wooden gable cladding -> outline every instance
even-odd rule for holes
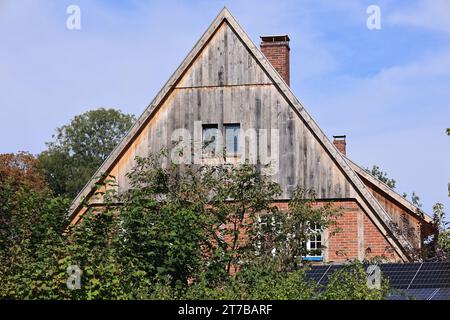
[[[276,151],[279,155],[278,172],[272,178],[280,184],[283,191],[282,198],[288,199],[293,188],[298,186],[316,190],[318,198],[352,198],[356,196],[354,188],[330,156],[324,149],[301,119],[297,117],[292,109],[284,98],[273,85],[269,86],[241,86],[206,88],[195,88],[177,89],[172,93],[172,97],[168,99],[119,161],[115,167],[120,191],[126,190],[128,183],[125,175],[135,164],[134,160],[135,156],[145,156],[149,153],[157,152],[166,146],[169,150],[174,143],[170,137],[174,130],[182,128],[188,130],[194,137],[194,120],[206,124],[240,123],[242,130],[253,129],[278,130],[279,140],[277,151],[275,146],[271,145],[271,139],[267,139],[267,145],[260,144],[258,148],[266,148],[267,153]],[[245,146],[245,154],[249,155],[251,146],[247,140]]]
[[[227,21],[224,21],[208,42],[207,46],[201,51],[189,69],[177,84],[177,88],[219,86],[246,85],[257,84],[272,84],[272,81],[261,67],[255,58],[244,44]]]
[[[435,232],[433,225],[433,219],[424,212],[396,192],[385,184],[374,177],[365,170],[347,158],[347,160],[353,169],[361,178],[369,190],[390,216],[395,226],[401,230],[413,245],[415,249],[422,249],[422,241]]]
[[[367,185],[369,189],[374,195],[377,200],[385,209],[391,217],[395,227],[399,229],[408,239],[417,250],[421,249],[422,241],[421,232],[421,222],[424,220],[419,218],[414,214],[411,214],[408,210],[403,208],[398,204],[391,200],[387,197],[381,191],[368,181],[367,180]]]

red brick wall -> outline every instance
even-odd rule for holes
[[[384,257],[390,260],[398,260],[398,257],[392,247],[378,229],[369,218],[365,214],[364,219],[364,249],[366,258],[379,257]]]
[[[332,205],[342,210],[342,215],[338,218],[336,227],[339,231],[332,235],[332,230],[328,230],[328,238],[325,234],[324,262],[337,263],[345,262],[349,260],[368,259],[376,257],[381,257],[388,261],[394,262],[402,260],[394,250],[387,240],[376,226],[364,212],[356,201],[347,200],[349,201],[333,201]],[[288,209],[288,201],[274,203],[279,209],[283,211]],[[241,234],[237,243],[241,245],[247,241],[246,234]],[[313,206],[318,207],[330,202],[322,202],[318,201]],[[226,236],[225,241],[231,242],[232,236]]]
[[[355,202],[345,201],[347,202],[337,202],[334,204],[342,209],[343,213],[337,220],[337,224],[338,232],[332,236],[330,233],[327,243],[325,243],[326,249],[325,259],[330,262],[342,262],[349,259],[351,260],[358,259],[358,215],[360,211]]]
[[[331,204],[342,209],[342,215],[338,218],[336,227],[339,231],[332,235],[329,229],[329,235],[328,240],[324,244],[326,248],[324,251],[324,256],[325,262],[344,262],[348,260],[367,259],[378,257],[382,257],[389,261],[400,261],[401,259],[394,250],[391,245],[372,221],[364,212],[356,201],[335,201]],[[278,208],[286,210],[288,206],[288,202],[280,202],[275,204]],[[315,207],[323,206],[326,202],[316,202]]]
[[[346,155],[346,141],[341,139],[340,140],[336,139],[333,142],[334,145],[339,151],[341,153],[344,155]]]
[[[273,66],[278,72],[287,84],[290,85],[290,56],[289,52],[290,50],[289,46],[287,42],[276,42],[272,43],[268,42],[262,42],[261,45],[261,51],[267,58]]]
[[[364,212],[356,201],[334,201],[333,205],[342,209],[342,214],[337,221],[336,227],[339,231],[334,234],[330,233],[327,240],[324,244],[326,248],[324,256],[326,262],[344,262],[348,260],[363,259],[368,259],[376,257],[382,257],[387,260],[392,261],[399,261],[400,257],[396,253],[391,245],[372,221]],[[287,203],[277,204],[280,207],[287,207]],[[321,206],[325,202],[317,202],[315,206]]]
[[[343,215],[339,217],[337,222],[340,229],[338,233],[329,237],[327,246],[328,248],[326,258],[327,262],[343,262],[347,260],[364,259],[369,259],[375,257],[382,257],[387,260],[392,261],[397,261],[401,259],[395,252],[391,245],[377,227],[365,213],[356,201],[347,201],[343,202],[336,202],[335,205],[340,206],[343,211]]]

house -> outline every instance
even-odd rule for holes
[[[106,174],[116,177],[119,192],[126,190],[129,184],[126,174],[134,165],[136,156],[145,156],[164,147],[172,148],[179,137],[194,139],[187,146],[189,151],[181,161],[198,161],[202,163],[214,160],[214,150],[223,145],[227,150],[225,159],[218,160],[228,162],[245,161],[268,164],[273,179],[282,186],[282,194],[275,204],[281,208],[286,207],[293,189],[296,185],[315,190],[318,204],[331,202],[344,210],[339,222],[341,232],[332,236],[325,230],[309,242],[310,247],[325,247],[319,255],[307,258],[314,260],[339,263],[351,259],[362,260],[380,255],[393,262],[405,262],[418,260],[423,240],[433,233],[432,219],[398,194],[346,157],[346,142],[344,136],[337,136],[331,142],[291,90],[289,61],[290,57],[289,40],[287,35],[262,37],[260,49],[255,45],[226,7],[214,20],[191,51],[124,138],[98,170],[94,177]],[[86,209],[85,203],[99,205],[98,200],[93,197],[96,179],[92,178],[74,201],[70,213],[72,223],[77,223]],[[202,146],[209,139],[213,140],[212,148],[206,153]]]

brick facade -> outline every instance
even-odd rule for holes
[[[391,245],[387,242],[386,238],[382,235],[378,229],[368,217],[364,214],[364,255],[366,259],[377,257],[385,257],[387,260],[392,261],[401,260],[396,254],[394,250]]]
[[[330,230],[324,232],[324,262],[335,263],[339,263],[351,260],[363,260],[378,257],[391,262],[396,262],[401,260],[385,237],[371,220],[364,212],[359,205],[356,200],[348,200],[344,201],[335,201],[331,203],[335,206],[341,208],[343,214],[338,218],[336,227],[339,231],[332,235]],[[287,202],[276,203],[277,207],[283,210],[287,210]],[[316,202],[315,206],[321,206],[329,202]]]
[[[326,237],[324,245],[326,246],[324,258],[327,262],[339,262],[358,259],[358,216],[361,212],[354,202],[347,202],[336,203],[336,205],[341,207],[343,214],[338,218],[337,223],[338,232],[334,235],[330,235]]]
[[[372,259],[373,258],[380,258],[386,261],[393,262],[400,262],[401,258],[397,254],[392,246],[376,226],[360,207],[356,200],[347,200],[343,201],[332,201],[332,205],[342,210],[342,215],[337,219],[336,230],[327,230],[324,232],[323,243],[324,247],[323,256],[323,262],[328,263],[342,263],[347,261]],[[288,202],[284,201],[273,204],[283,211],[288,210]],[[245,234],[241,234],[237,244],[242,245],[246,240]],[[318,201],[313,205],[317,207],[323,206],[330,201],[322,202]],[[231,242],[232,237],[228,234],[224,240]]]

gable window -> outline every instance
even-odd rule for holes
[[[223,124],[223,131],[219,129],[217,124],[207,124],[202,126],[202,154],[203,158],[216,158],[219,154],[223,157],[230,158],[237,158],[239,151],[239,138],[240,124]]]
[[[315,261],[322,261],[323,259],[323,252],[322,254],[323,246],[322,248],[323,240],[323,231],[321,227],[317,224],[312,224],[310,232],[311,232],[308,240],[306,244],[307,254],[305,258],[304,256],[304,260]]]
[[[225,133],[225,144],[226,156],[229,157],[236,157],[238,156],[239,146],[239,135],[240,125],[238,124],[226,124],[228,125],[224,125]]]
[[[217,149],[218,147],[218,128],[217,124],[211,124],[209,125],[203,125],[202,132],[202,153],[203,157],[208,158],[210,158],[215,157],[218,151]]]

